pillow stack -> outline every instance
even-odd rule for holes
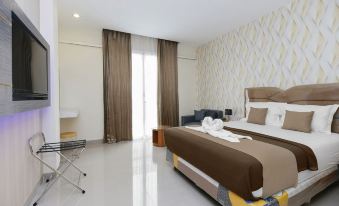
[[[268,109],[269,108],[255,108],[251,107],[249,113],[247,122],[257,124],[264,125],[266,120]]]
[[[251,108],[266,108],[267,110],[267,115],[265,120],[265,125],[268,125],[281,127],[282,125],[281,118],[283,115],[284,110],[284,106],[286,103],[266,102],[248,102],[246,105],[246,117],[249,117],[249,115]]]
[[[322,133],[331,134],[331,127],[334,115],[337,110],[339,105],[317,106],[319,105],[302,105],[290,104],[286,104],[285,106],[285,110],[289,111],[300,112],[314,112],[313,117],[311,123],[311,130],[314,132],[318,132]],[[287,112],[285,112],[283,116],[284,121],[286,121],[285,117]]]
[[[267,102],[250,102],[246,104],[246,111],[247,122],[252,123],[264,125],[268,125],[280,127],[286,129],[310,133],[311,132],[318,132],[322,133],[331,134],[331,127],[333,119],[334,114],[338,109],[339,105],[329,105],[325,106],[311,105],[300,105],[283,103]]]
[[[290,111],[286,110],[284,121],[282,128],[285,129],[291,130],[304,132],[306,133],[310,133],[311,131],[311,124],[314,113],[313,111],[309,112],[298,112]]]

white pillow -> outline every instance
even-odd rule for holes
[[[313,132],[318,132],[322,133],[331,134],[331,127],[333,119],[333,117],[339,106],[339,105],[329,105],[325,106],[311,105],[303,105],[289,104],[285,104],[285,110],[300,112],[307,112],[314,111],[313,120],[312,118],[311,128]],[[285,111],[282,118],[283,120],[285,116]]]
[[[268,108],[268,110],[265,122],[266,125],[270,125],[280,127],[282,127],[283,123],[282,121],[282,117],[284,113],[284,105],[287,103],[269,102],[247,102],[246,105],[246,117],[247,119],[250,109],[250,107],[257,108]]]

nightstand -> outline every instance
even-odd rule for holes
[[[159,126],[158,128],[154,129],[153,130],[152,135],[153,145],[159,147],[163,147],[167,146],[165,144],[164,134],[164,130],[165,128],[169,128],[169,126]]]

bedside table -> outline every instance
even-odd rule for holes
[[[159,147],[163,147],[167,146],[165,144],[164,134],[164,130],[165,128],[169,128],[169,126],[160,126],[157,128],[153,129],[152,135],[153,145]]]
[[[223,122],[228,122],[229,120],[229,119],[225,117],[221,119]]]

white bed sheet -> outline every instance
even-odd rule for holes
[[[291,141],[306,145],[312,149],[317,159],[318,165],[318,171],[312,171],[308,170],[300,172],[298,175],[298,186],[295,188],[291,188],[287,190],[290,197],[298,193],[310,185],[314,183],[323,177],[338,169],[339,159],[339,134],[334,133],[330,134],[318,133],[315,132],[311,133],[306,133],[295,131],[287,130],[274,126],[264,125],[260,125],[244,122],[246,121],[230,121],[223,124],[228,127],[247,130],[268,135]],[[262,189],[253,192],[254,196],[260,197],[262,193]]]
[[[306,177],[301,179],[306,179],[309,174],[306,173],[314,174],[318,173],[339,164],[339,134],[335,133],[330,134],[318,133],[307,133],[301,132],[282,129],[278,127],[266,125],[259,125],[245,122],[241,121],[232,121],[230,122],[225,122],[225,126],[234,128],[247,130],[268,135],[295,142],[305,145],[312,149],[317,159],[318,165],[318,171],[310,172],[312,171],[307,171],[301,175]]]

